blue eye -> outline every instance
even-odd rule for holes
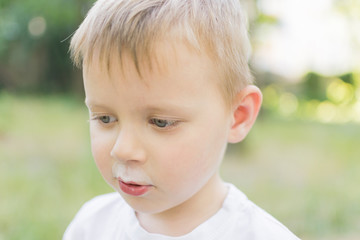
[[[116,118],[108,115],[104,115],[100,116],[96,116],[93,118],[91,119],[94,120],[100,121],[100,123],[104,124],[108,124],[116,121]]]
[[[150,123],[154,125],[159,128],[163,128],[170,127],[176,124],[176,121],[168,120],[154,118],[150,120]]]
[[[100,116],[99,119],[101,122],[106,123],[110,123],[111,119],[110,116]]]

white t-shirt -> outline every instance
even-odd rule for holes
[[[158,234],[153,234],[148,232],[141,227],[132,208],[124,201],[118,193],[111,193],[99,196],[85,203],[66,230],[63,240],[150,240],[198,240],[202,239],[211,240],[297,240],[299,239],[284,226],[270,215],[250,201],[242,192],[232,185],[228,183],[229,191],[221,209],[214,215],[191,232],[183,236],[177,237],[171,237]]]

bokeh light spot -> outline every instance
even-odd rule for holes
[[[28,30],[31,35],[35,37],[37,37],[43,35],[46,30],[46,21],[43,17],[39,16],[31,19],[28,24]]]
[[[280,113],[286,116],[288,116],[296,112],[296,111],[298,107],[298,100],[296,96],[294,94],[290,93],[284,93],[280,96],[279,103],[279,109]]]
[[[271,86],[267,86],[262,92],[263,92],[264,99],[263,103],[264,107],[271,109],[272,109],[276,108],[279,102],[279,97],[277,92],[275,88],[275,87]]]
[[[318,107],[317,108],[317,117],[319,121],[326,123],[330,122],[336,117],[337,111],[337,107],[332,103],[328,101],[323,101],[325,102],[320,103]]]
[[[354,89],[352,85],[344,82],[343,81],[339,79],[336,79],[332,81],[327,88],[327,93],[326,93],[329,100],[333,101],[335,103],[344,103],[350,101],[354,96]]]

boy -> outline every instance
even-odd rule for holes
[[[90,127],[92,152],[97,166],[103,177],[118,193],[111,193],[97,197],[85,204],[65,232],[64,239],[165,239],[277,239],[298,239],[285,227],[250,201],[236,187],[221,180],[218,172],[227,144],[242,141],[254,123],[261,105],[262,97],[260,90],[251,84],[251,76],[247,63],[249,47],[242,9],[237,0],[98,0],[72,38],[70,49],[76,65],[82,65],[87,106],[90,113]]]

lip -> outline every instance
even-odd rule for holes
[[[140,196],[145,194],[151,190],[152,186],[153,185],[144,185],[133,182],[125,182],[120,179],[118,179],[119,186],[121,190],[122,191],[127,194],[133,196]]]

